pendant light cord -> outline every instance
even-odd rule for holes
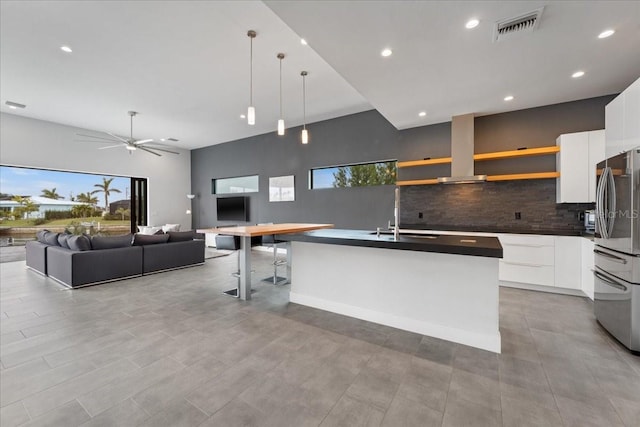
[[[306,129],[306,71],[304,75],[303,73],[303,129]]]
[[[252,98],[253,87],[253,83],[252,78],[253,80],[253,74],[252,70],[253,70],[252,66],[253,62],[253,52],[252,48],[253,42],[253,37],[250,36],[250,101],[249,105],[251,106],[253,105]]]
[[[279,58],[280,62],[280,89],[279,93],[280,101],[280,119],[282,119],[282,57]]]

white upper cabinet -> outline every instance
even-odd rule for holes
[[[596,169],[598,163],[606,159],[605,146],[605,130],[594,131],[588,132],[589,142],[589,157],[588,180],[588,193],[589,197],[588,202],[595,202],[596,196],[596,186],[597,184]]]
[[[605,158],[604,131],[599,129],[598,131],[582,132],[561,135],[555,142],[561,148],[556,157],[556,170],[561,173],[556,185],[556,203],[586,203],[595,201],[596,174],[595,169],[597,163]]]
[[[640,146],[640,79],[638,79],[628,88],[624,92],[625,96],[624,101],[624,119],[623,146],[625,147],[625,151]]]
[[[638,79],[605,107],[606,149],[606,157],[608,158],[618,154],[640,146],[640,79]]]

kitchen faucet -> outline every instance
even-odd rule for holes
[[[394,211],[394,241],[397,241],[399,236],[399,204],[400,194],[399,189],[397,186],[395,189]]]

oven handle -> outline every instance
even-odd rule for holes
[[[627,264],[627,260],[624,259],[606,252],[598,250],[599,249],[594,249],[594,253],[608,258],[615,262],[617,262],[623,264]]]
[[[598,271],[592,270],[595,277],[599,279],[609,285],[625,292],[627,291],[627,287],[623,285],[613,281],[600,273]]]

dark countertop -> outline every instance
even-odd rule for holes
[[[533,234],[542,235],[573,236],[586,237],[588,238],[593,237],[593,234],[587,233],[583,230],[569,229],[530,228],[503,227],[495,226],[471,226],[449,225],[435,224],[431,225],[417,224],[401,224],[400,230],[418,230],[451,231],[470,232],[493,233]]]
[[[417,251],[500,258],[503,256],[502,246],[496,237],[481,237],[475,236],[430,234],[414,235],[401,234],[398,241],[393,241],[393,234],[382,234],[378,237],[375,231],[334,229],[324,229],[303,233],[278,235],[278,240],[329,244]]]

